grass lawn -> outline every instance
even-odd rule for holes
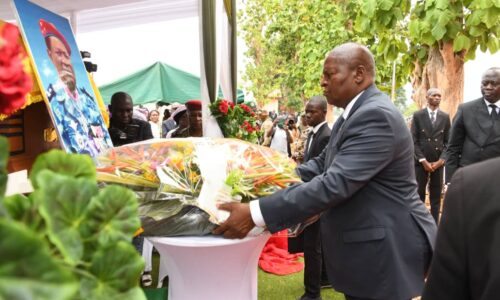
[[[304,293],[303,280],[303,272],[296,273],[284,276],[280,276],[264,272],[259,267],[258,276],[258,300],[294,300],[300,297]],[[330,288],[321,290],[322,300],[345,300],[343,294],[337,292]]]
[[[284,276],[280,276],[267,273],[259,269],[258,274],[258,300],[294,300],[300,297],[304,293],[303,284],[303,272],[296,273]],[[344,296],[330,288],[321,290],[323,300],[344,300]],[[157,296],[154,296],[160,294],[148,289],[147,296],[149,300],[162,299]],[[158,270],[159,258],[158,254],[154,252],[153,259],[153,270]],[[157,271],[153,273],[153,287],[157,287]]]

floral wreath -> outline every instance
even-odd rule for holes
[[[256,115],[248,105],[242,103],[236,105],[229,101],[223,99],[219,99],[209,105],[212,116],[217,120],[218,124],[225,138],[236,138],[254,143],[258,142],[259,129],[257,125]]]

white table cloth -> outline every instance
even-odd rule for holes
[[[160,276],[166,272],[169,277],[168,300],[197,300],[201,299],[210,300],[236,300],[256,300],[258,296],[257,291],[257,278],[258,260],[263,247],[270,236],[269,234],[260,234],[262,235],[247,237],[240,240],[226,239],[219,236],[189,237],[176,237],[148,238],[153,244],[160,254]]]

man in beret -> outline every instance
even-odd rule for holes
[[[188,137],[203,137],[202,118],[202,104],[200,100],[189,100],[185,105],[187,109],[187,112],[189,120]]]
[[[97,104],[92,95],[83,88],[78,88],[77,86],[75,74],[71,60],[71,48],[65,37],[58,30],[53,24],[40,18],[39,23],[40,30],[45,40],[48,56],[56,70],[58,78],[54,83],[49,84],[47,91],[47,95],[53,115],[54,120],[62,140],[62,144],[64,148],[74,153],[80,153],[89,154],[94,157],[111,145],[110,137],[107,131]]]

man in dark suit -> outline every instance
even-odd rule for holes
[[[448,114],[439,110],[439,106],[441,99],[441,91],[435,88],[432,88],[427,91],[427,107],[414,113],[412,121],[411,130],[414,144],[415,158],[415,169],[418,186],[418,192],[421,200],[425,202],[425,197],[426,187],[429,182],[429,191],[430,197],[431,213],[437,224],[438,221],[441,199],[441,193],[443,182],[443,166],[445,162],[445,152],[449,134],[450,126],[450,119]]]
[[[305,292],[299,300],[320,300],[321,296],[320,291],[322,283],[327,285],[328,281],[322,261],[320,230],[320,222],[316,221],[305,228],[303,233],[297,237],[289,239],[289,249],[291,253],[304,252],[305,269],[304,272],[304,280]],[[322,96],[313,96],[307,104],[305,110],[305,118],[308,125],[312,128],[305,143],[304,158],[304,163],[319,155],[328,143],[331,131],[326,121],[327,105],[326,99]]]
[[[424,283],[424,277],[436,232],[436,224],[419,197],[415,178],[411,135],[402,116],[387,96],[378,90],[374,84],[375,68],[373,56],[366,47],[355,43],[347,43],[334,48],[325,59],[321,84],[329,104],[344,108],[343,114],[334,125],[329,143],[323,152],[296,169],[305,183],[294,185],[248,204],[234,203],[219,204],[219,208],[230,212],[230,217],[213,232],[229,238],[242,238],[255,226],[266,226],[272,233],[301,222],[314,215],[320,214],[322,247],[329,280],[335,290],[345,293],[347,299],[409,299],[420,294]]]
[[[446,182],[449,183],[454,172],[461,167],[491,158],[500,156],[500,120],[499,116],[500,104],[500,67],[492,67],[485,72],[482,77],[481,90],[483,97],[460,105],[454,118],[447,150],[446,161]]]
[[[500,295],[500,235],[500,203],[499,199],[500,187],[497,183],[500,176],[500,158],[495,158],[459,169],[453,177],[445,198],[442,219],[440,224],[436,242],[436,246],[428,278],[423,293],[422,300],[499,299]]]

